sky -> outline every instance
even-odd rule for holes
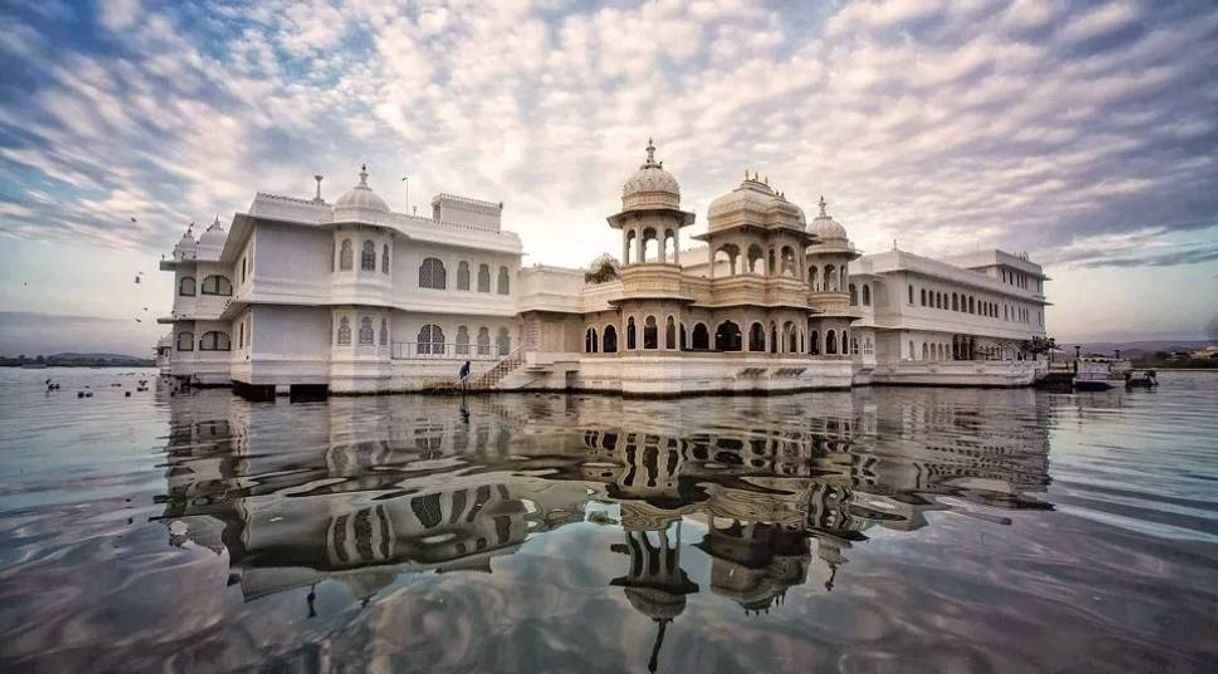
[[[171,280],[155,266],[191,222],[204,223],[247,209],[256,191],[311,197],[316,173],[324,175],[323,194],[332,200],[355,184],[360,164],[367,162],[372,187],[400,212],[447,191],[505,203],[504,222],[524,240],[525,262],[580,266],[621,244],[603,218],[618,209],[621,185],[643,159],[648,136],[682,186],[683,206],[698,216],[689,233],[704,231],[708,202],[736,186],[745,170],[758,171],[809,213],[820,194],[864,253],[899,247],[930,257],[990,247],[1031,254],[1049,273],[1047,331],[1061,340],[1205,339],[1218,316],[1218,7],[1212,0],[1089,2],[1057,0],[909,0],[787,3],[742,0],[582,1],[547,0],[382,2],[374,0],[143,3],[5,0],[0,6],[0,352],[64,350],[146,353],[162,330],[152,320],[170,310]]]

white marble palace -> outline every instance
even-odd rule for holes
[[[430,217],[395,212],[368,186],[368,172],[361,169],[358,185],[330,204],[321,197],[321,176],[312,200],[257,193],[247,212],[234,215],[227,232],[218,219],[196,241],[190,228],[160,267],[176,274],[173,312],[159,320],[174,330],[158,348],[165,374],[198,385],[233,385],[249,395],[267,396],[300,388],[337,393],[369,393],[442,389],[456,385],[461,364],[471,361],[470,388],[506,390],[585,390],[641,395],[787,391],[878,384],[1017,386],[1030,384],[1041,364],[1023,357],[1019,344],[1044,333],[1045,277],[1039,264],[995,249],[938,261],[899,250],[861,256],[821,198],[818,215],[807,223],[803,210],[754,174],[710,204],[707,233],[691,236],[703,245],[682,250],[682,230],[695,223],[695,214],[681,209],[679,184],[648,144],[646,160],[623,186],[621,210],[606,220],[622,237],[621,260],[604,257],[587,270],[539,266],[521,268],[521,240],[501,227],[502,204],[444,194],[432,198]]]

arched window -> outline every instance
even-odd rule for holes
[[[665,348],[672,350],[677,348],[676,329],[676,324],[674,319],[672,316],[668,316],[666,322],[666,331]]]
[[[490,275],[489,266],[486,264],[480,264],[478,272],[477,291],[486,293],[490,293]]]
[[[826,354],[833,355],[837,355],[837,348],[836,335],[834,330],[830,329],[826,333],[825,343],[826,347]]]
[[[344,315],[340,320],[337,335],[337,344],[341,346],[349,346],[351,343],[351,330],[349,318]]]
[[[231,282],[226,277],[217,275],[212,275],[204,278],[200,290],[201,294],[206,295],[211,295],[232,296],[232,291]]]
[[[337,247],[337,243],[334,241],[332,241],[332,247],[330,259],[330,271],[333,272],[335,271]]]
[[[389,263],[390,257],[389,248],[388,244],[384,244],[382,252],[382,262],[381,269],[382,273],[387,274],[389,273]]]
[[[764,326],[759,322],[755,322],[750,325],[748,350],[754,352],[764,352],[766,349],[766,336]]]
[[[623,261],[622,265],[629,265],[638,261],[633,259],[636,238],[636,234],[634,230],[630,230],[625,233],[625,244]]]
[[[908,285],[908,303],[913,306],[914,303],[914,290],[912,285]]]
[[[914,343],[911,339],[908,344],[909,348],[909,359],[912,360],[916,359],[916,355],[915,350]]]
[[[460,261],[458,266],[457,275],[457,289],[466,291],[470,290],[470,270],[468,262],[464,261]]]
[[[825,269],[824,290],[827,291],[838,291],[838,278],[835,272],[835,267],[832,265],[827,265]]]
[[[738,325],[731,321],[725,321],[717,327],[715,338],[715,349],[718,351],[724,351],[733,352],[742,350],[742,336]]]
[[[176,347],[178,351],[194,351],[194,337],[193,332],[184,331],[179,333],[178,332]]]
[[[801,351],[798,347],[798,335],[793,323],[788,321],[789,322],[784,323],[783,329],[787,346],[787,353],[798,353]]]
[[[434,354],[445,354],[444,335],[442,329],[436,325],[428,324],[421,327],[418,336],[416,347],[416,352],[423,355]]]
[[[183,276],[179,282],[179,295],[184,296],[196,296],[196,282],[194,277],[188,276]]]
[[[223,332],[217,331],[210,331],[204,333],[200,339],[199,348],[202,351],[227,351],[231,350],[231,341],[229,335]]]
[[[340,262],[339,264],[340,270],[347,271],[353,269],[353,245],[350,239],[345,239],[341,242],[340,249]]]
[[[710,341],[708,328],[704,323],[698,322],[694,326],[691,336],[691,348],[695,350],[708,350],[710,347]]]
[[[857,337],[852,337],[850,343],[851,355],[859,355],[859,345]]]
[[[504,266],[500,266],[498,274],[497,285],[497,292],[501,295],[508,295],[510,292],[510,279],[508,267]]]
[[[864,349],[864,354],[870,355],[874,353],[874,348],[872,340],[869,335],[865,340]]]
[[[754,244],[747,249],[747,257],[748,273],[765,274],[764,263],[764,255],[760,245]]]
[[[849,284],[849,302],[851,306],[857,306],[859,302],[857,286],[854,284]]]
[[[502,356],[508,355],[511,351],[511,342],[509,332],[507,328],[501,327],[498,332],[496,343],[498,348],[498,354]]]
[[[973,314],[975,313],[975,302],[974,297],[970,296],[966,299],[968,299],[968,313]]]
[[[480,327],[477,337],[477,351],[478,355],[490,355],[490,340],[489,329],[486,327]]]
[[[429,257],[424,259],[419,269],[419,288],[446,289],[446,271],[441,260],[433,257]]]
[[[959,306],[958,297],[956,293],[951,293],[951,310],[955,311],[959,311]]]
[[[376,256],[375,245],[372,241],[366,240],[363,244],[361,258],[361,270],[368,271],[376,271]]]
[[[926,343],[922,343],[922,360],[928,360],[928,347]]]
[[[615,326],[610,324],[605,326],[602,333],[602,351],[605,353],[617,353],[617,335]]]
[[[654,349],[658,348],[658,328],[655,316],[647,316],[644,322],[643,337],[643,349]]]
[[[809,289],[813,291],[819,291],[818,282],[818,275],[817,273],[818,269],[815,265],[808,268],[808,279],[807,281]]]
[[[363,316],[360,321],[360,326],[358,336],[358,344],[364,346],[375,345],[375,334],[374,332],[372,318],[368,316]]]
[[[636,337],[636,326],[634,316],[628,318],[626,328],[626,346],[627,350],[634,350],[637,348]]]
[[[820,347],[819,332],[816,330],[812,330],[809,339],[809,353],[813,355],[819,355],[820,351]]]
[[[467,326],[461,325],[457,329],[455,352],[459,355],[468,355],[470,352],[470,339]]]
[[[921,306],[927,306],[927,292],[925,288],[920,289],[921,302]]]
[[[652,228],[645,228],[642,233],[642,254],[638,262],[654,262],[658,261],[658,257],[659,243],[656,230]]]
[[[597,333],[595,328],[590,327],[585,330],[585,343],[584,347],[585,353],[596,353],[597,351],[598,342]]]
[[[387,320],[386,318],[382,318],[380,327],[379,342],[379,346],[387,346],[389,343],[389,336]]]
[[[679,344],[679,349],[683,351],[687,350],[687,339],[686,326],[683,322],[678,324]]]
[[[797,276],[795,254],[794,249],[789,246],[784,246],[781,250],[781,274],[793,277]]]
[[[871,306],[871,293],[869,284],[864,284],[862,288],[862,302],[863,306]]]

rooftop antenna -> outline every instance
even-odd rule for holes
[[[321,194],[321,189],[323,178],[322,174],[316,174],[314,178],[316,182],[316,193],[314,199],[313,198],[314,203],[324,203]]]

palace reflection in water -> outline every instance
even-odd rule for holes
[[[656,625],[648,659],[655,670],[666,628],[681,616],[691,595],[708,591],[751,614],[768,612],[794,586],[808,584],[830,593],[850,554],[876,528],[905,531],[927,526],[926,512],[947,507],[940,497],[1000,508],[1049,508],[1034,496],[1048,485],[1046,406],[1030,391],[945,391],[909,396],[857,391],[779,397],[636,401],[597,396],[534,395],[488,398],[342,398],[314,403],[253,404],[216,390],[172,398],[163,517],[172,542],[228,553],[231,579],[247,600],[337,580],[355,601],[366,602],[406,573],[494,572],[494,558],[515,553],[529,538],[580,522],[620,528],[620,540],[601,552],[618,560],[619,574],[606,581]],[[709,557],[709,587],[700,587],[681,564],[695,549]],[[1016,408],[1035,419],[983,414],[995,405]],[[304,611],[317,614],[311,590]],[[691,530],[701,532],[701,540],[684,540]]]

